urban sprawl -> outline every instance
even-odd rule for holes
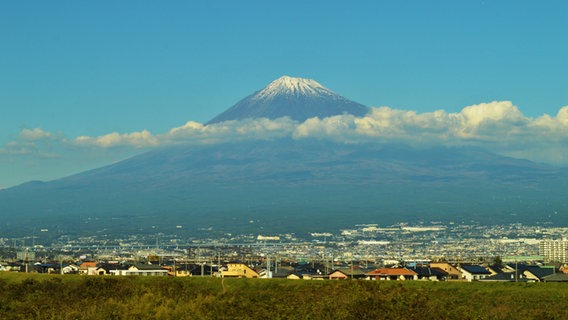
[[[207,229],[198,237],[182,236],[184,226],[173,226],[178,232],[160,232],[115,236],[103,234],[77,237],[61,234],[53,235],[49,229],[41,229],[27,238],[0,238],[0,271],[114,276],[129,275],[160,276],[198,276],[299,279],[312,280],[337,279],[462,281],[568,281],[568,228],[545,225],[531,226],[519,224],[485,226],[474,223],[467,224],[430,222],[417,224],[401,223],[389,226],[381,226],[374,224],[358,225],[334,232],[313,232],[301,236],[293,233],[281,234],[246,234],[216,233],[214,238],[207,237]]]

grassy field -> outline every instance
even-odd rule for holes
[[[267,279],[250,279],[118,277],[39,275],[0,272],[0,319],[273,319],[568,319],[568,284],[556,283],[493,283],[437,282],[314,281]]]

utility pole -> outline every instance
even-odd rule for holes
[[[518,282],[518,260],[519,259],[515,258],[515,282]]]
[[[218,275],[220,275],[221,269],[220,254],[221,253],[217,253],[218,261],[217,265],[218,267]]]
[[[277,273],[278,271],[278,264],[279,258],[277,255],[277,258],[275,260],[275,266],[274,270],[276,270],[273,272]]]
[[[267,256],[267,278],[271,278],[270,271],[270,260],[268,254]]]

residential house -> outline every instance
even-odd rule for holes
[[[445,281],[448,275],[446,272],[439,268],[433,268],[426,266],[417,266],[413,267],[409,267],[406,269],[414,271],[417,275],[417,279],[420,280],[441,281]]]
[[[106,269],[100,266],[96,268],[94,272],[97,275],[108,275],[108,273]]]
[[[318,274],[303,274],[302,277],[302,279],[307,280],[325,280],[329,279],[328,275]]]
[[[79,268],[78,273],[84,275],[97,275],[96,270],[98,266],[98,262],[94,261],[83,261],[79,266]]]
[[[396,267],[398,268],[380,268],[366,273],[366,276],[371,280],[414,280],[418,279],[418,275],[416,272],[406,268]]]
[[[289,275],[294,274],[295,270],[296,269],[292,266],[279,266],[279,267],[272,271],[272,278],[288,278]]]
[[[293,273],[289,274],[286,278],[292,280],[298,280],[302,279],[302,276],[295,273]]]
[[[477,281],[487,277],[491,275],[491,272],[484,267],[480,265],[462,265],[457,268],[461,271],[463,279],[464,279],[468,281]]]
[[[71,263],[73,264],[70,264],[63,266],[62,270],[62,274],[77,274],[79,271],[79,266],[75,264]]]
[[[25,270],[26,266],[21,263],[17,262],[13,262],[11,263],[7,263],[4,267],[6,272],[7,271],[16,272],[20,272]]]
[[[99,266],[98,267],[95,272],[99,275],[109,275],[111,274],[111,270],[125,270],[129,269],[127,267],[117,263],[101,263],[97,265]]]
[[[301,275],[302,279],[307,280],[311,280],[314,276],[318,279],[323,279],[320,277],[324,276],[322,271],[320,271],[325,269],[325,266],[322,264],[315,264],[300,263],[302,264],[298,264],[295,268],[294,273],[298,275]]]
[[[544,276],[541,281],[544,282],[568,282],[568,274],[564,273],[556,273],[546,276]]]
[[[515,272],[503,272],[492,275],[490,275],[479,280],[481,281],[494,282],[527,282],[528,280],[523,274],[519,274]]]
[[[561,272],[567,274],[568,274],[568,265],[563,265],[560,269]]]
[[[56,263],[35,263],[34,266],[35,271],[39,273],[47,273],[51,274],[60,273],[60,264]]]
[[[522,274],[528,279],[536,282],[540,282],[544,281],[544,278],[551,275],[555,273],[555,269],[553,268],[542,268],[538,266],[530,266],[523,270],[522,269]]]
[[[340,268],[335,270],[329,274],[329,279],[331,280],[348,279],[362,279],[366,278],[366,270],[363,269],[359,267],[355,267],[351,268]]]
[[[227,270],[222,270],[221,273],[221,277],[229,277],[250,278],[260,278],[260,275],[254,270],[246,265],[242,263],[236,262],[232,262],[234,263],[228,263],[227,268]]]
[[[126,276],[134,275],[141,276],[167,276],[168,271],[162,268],[158,265],[146,264],[136,264],[131,266],[126,269],[114,269],[109,271],[111,275]]]
[[[502,266],[504,265],[493,264],[486,267],[486,269],[490,272],[491,276],[506,272],[506,267]]]
[[[163,266],[162,268],[166,270],[169,276],[180,277],[187,277],[191,276],[191,272],[187,269],[182,266],[175,266],[171,265],[173,266]]]
[[[266,278],[272,278],[273,273],[271,270],[270,272],[266,269],[256,268],[258,269],[252,269],[255,270],[258,274],[260,278],[268,279]]]
[[[191,263],[184,265],[178,266],[178,272],[182,270],[186,270],[188,271],[190,275],[197,276],[219,276],[219,272],[221,271],[217,265],[202,263]]]
[[[531,265],[523,263],[508,263],[502,268],[504,272],[516,272],[518,269],[520,274],[521,273],[527,268],[532,266],[534,265]]]
[[[430,268],[436,268],[440,269],[446,273],[447,275],[446,280],[460,280],[462,277],[462,272],[457,268],[451,264],[447,262],[431,262],[430,264]]]
[[[504,267],[505,272],[504,272],[486,277],[482,280],[487,281],[496,281],[525,282],[529,281],[534,282],[539,282],[544,281],[544,278],[553,274],[554,274],[554,268],[542,268],[538,266],[534,265],[518,264],[511,264]]]

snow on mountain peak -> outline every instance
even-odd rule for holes
[[[253,99],[258,100],[270,99],[280,95],[293,95],[297,96],[301,95],[320,96],[334,96],[334,93],[316,81],[311,79],[283,76],[271,82],[267,87],[256,93]]]
[[[356,116],[363,116],[369,111],[367,107],[347,99],[333,92],[312,79],[298,78],[284,76],[272,82],[265,88],[243,99],[230,108],[209,121],[208,125],[225,121],[252,118],[263,118],[274,119],[285,117],[301,122],[313,117],[324,118],[336,115],[349,114]]]

